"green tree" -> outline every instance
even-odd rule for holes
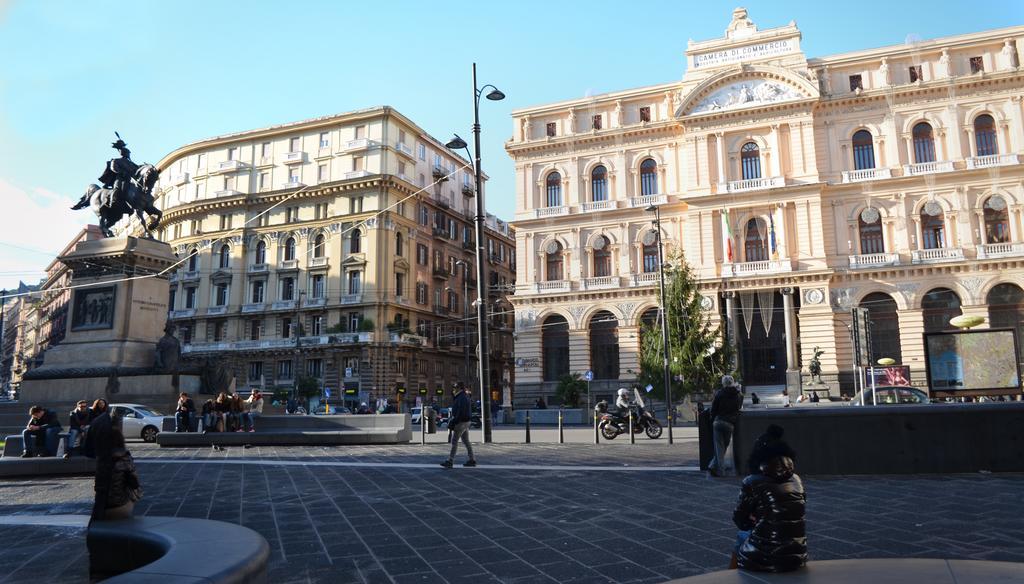
[[[579,400],[586,390],[588,384],[582,378],[580,373],[576,372],[563,376],[558,382],[556,389],[556,395],[565,407],[574,408],[578,407]]]
[[[310,398],[320,396],[320,385],[318,379],[314,377],[305,375],[300,375],[296,380],[295,389],[297,396],[307,403]]]
[[[722,330],[713,325],[711,318],[705,314],[701,306],[702,298],[691,269],[682,257],[676,257],[664,266],[669,344],[669,365],[674,401],[689,393],[711,391],[717,387],[721,375],[732,372],[734,350],[722,337]],[[637,380],[643,385],[653,385],[652,395],[664,400],[663,357],[663,344],[661,326],[659,321],[651,325],[644,325],[641,330],[640,365],[641,370]]]

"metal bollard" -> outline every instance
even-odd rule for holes
[[[672,430],[673,424],[673,418],[670,411],[668,414],[668,444],[671,445],[673,444],[673,434]]]
[[[628,426],[630,437],[630,443],[635,445],[635,435],[633,429],[633,415],[630,411],[629,418],[629,426]]]
[[[526,414],[525,425],[525,443],[531,443],[530,424],[530,411],[528,410]]]
[[[600,441],[599,422],[599,417],[595,411],[594,416],[594,443],[599,445]]]
[[[560,407],[558,417],[558,435],[560,444],[564,443],[563,415],[563,409]]]
[[[421,409],[421,445],[425,445],[426,427],[426,419],[425,414],[424,409]]]

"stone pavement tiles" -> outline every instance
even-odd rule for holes
[[[686,448],[596,448],[591,445],[479,445],[480,468],[444,470],[434,465],[445,456],[443,445],[385,447],[230,449],[225,454],[202,450],[159,450],[135,445],[145,492],[136,514],[198,517],[239,523],[262,533],[271,545],[270,578],[271,582],[656,582],[721,569],[726,565],[735,530],[729,519],[738,491],[738,479],[709,479],[697,472],[656,470],[543,470],[525,465],[637,464],[655,467],[693,464]],[[937,557],[1024,561],[1023,475],[958,475],[807,478],[810,553],[814,559],[881,557]],[[87,513],[92,481],[81,478],[0,481],[0,514]],[[523,464],[516,470],[486,469],[488,464]],[[253,464],[218,464],[215,459],[249,459]],[[321,462],[377,464],[381,466],[322,466]],[[0,582],[26,581],[19,570]],[[310,462],[285,466],[265,463],[274,460]],[[7,549],[0,549],[0,565],[9,566]],[[62,559],[74,556],[74,551],[60,551]],[[421,463],[425,468],[393,466]]]

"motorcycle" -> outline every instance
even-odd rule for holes
[[[645,433],[649,439],[659,439],[663,431],[662,427],[656,418],[644,408],[645,404],[639,393],[634,388],[635,402],[630,408],[629,414],[633,419],[633,434]],[[602,401],[594,408],[599,416],[599,431],[606,440],[612,440],[621,434],[627,434],[629,430],[629,419],[615,412],[608,411],[607,402]]]

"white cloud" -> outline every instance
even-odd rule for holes
[[[0,287],[15,287],[20,279],[30,284],[38,282],[47,266],[71,239],[89,222],[95,222],[95,217],[89,210],[71,211],[70,207],[77,199],[64,196],[41,187],[35,187],[27,190],[0,178],[0,202],[3,206],[0,212]]]

